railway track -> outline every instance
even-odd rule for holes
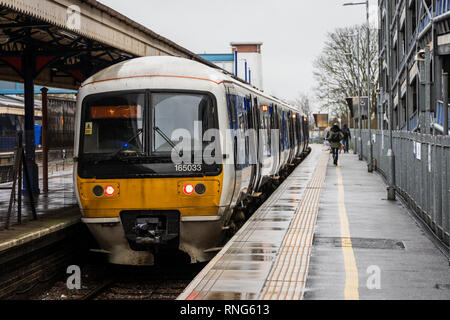
[[[101,265],[87,265],[82,267],[82,274],[81,289],[77,289],[69,290],[64,281],[58,281],[51,289],[31,298],[35,300],[172,300],[176,298],[192,280],[204,267],[207,263],[200,263],[196,264],[174,264],[177,266],[157,267],[146,267],[134,268],[121,266]]]

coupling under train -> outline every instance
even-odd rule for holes
[[[169,248],[181,250],[189,255],[192,263],[210,260],[215,250],[229,233],[235,229],[234,216],[245,201],[260,194],[264,187],[278,178],[287,168],[304,155],[308,147],[308,120],[299,108],[287,104],[218,69],[212,68],[197,62],[177,57],[144,57],[130,60],[114,65],[92,76],[81,85],[78,96],[76,118],[74,181],[78,201],[82,210],[82,219],[112,263],[132,265],[154,265],[156,253]]]

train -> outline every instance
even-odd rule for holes
[[[77,200],[82,212],[82,219],[111,263],[126,265],[154,265],[160,253],[172,250],[187,254],[191,263],[209,261],[229,236],[237,231],[242,214],[241,208],[250,199],[260,197],[266,186],[276,181],[307,153],[309,140],[308,119],[299,107],[294,106],[265,93],[228,73],[188,59],[166,56],[152,56],[128,60],[109,67],[97,73],[82,83],[78,91],[75,120],[74,167],[73,176]]]
[[[48,138],[49,148],[54,149],[64,149],[62,148],[72,149],[74,142],[75,103],[74,99],[50,96],[48,99]],[[24,102],[22,97],[12,96],[0,96],[0,152],[4,152],[13,151],[17,146],[17,132],[21,130],[24,131]],[[35,146],[38,147],[42,144],[42,120],[41,103],[39,100],[35,109],[35,124],[34,128],[35,134]]]

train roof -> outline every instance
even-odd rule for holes
[[[296,111],[302,111],[297,107],[289,104],[275,97],[268,95],[238,78],[219,68],[215,69],[199,62],[178,57],[168,56],[148,56],[127,60],[111,66],[97,73],[86,80],[81,86],[82,87],[95,83],[121,78],[130,78],[142,76],[157,76],[180,77],[186,77],[194,79],[200,79],[210,81],[217,84],[228,83],[233,83],[257,94]]]

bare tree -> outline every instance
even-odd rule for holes
[[[318,84],[315,90],[317,98],[320,104],[320,111],[330,110],[330,118],[347,117],[348,111],[346,97],[358,96],[358,82],[357,37],[353,35],[360,33],[360,60],[359,62],[361,85],[361,96],[367,96],[367,61],[369,58],[370,66],[371,98],[371,115],[376,111],[376,91],[378,87],[378,34],[376,29],[370,29],[370,49],[367,53],[367,30],[365,25],[346,28],[339,28],[328,34],[323,51],[314,63],[314,76]]]
[[[314,126],[313,110],[312,112],[311,100],[310,96],[306,93],[300,92],[298,96],[295,100],[290,103],[293,104],[300,107],[300,108],[307,117],[309,120],[310,126]]]

